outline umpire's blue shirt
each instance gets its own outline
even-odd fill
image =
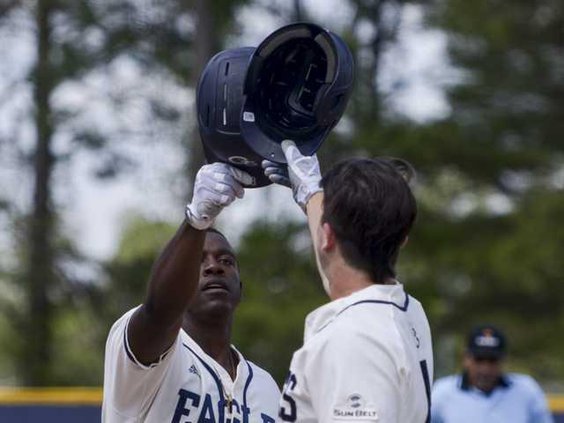
[[[530,376],[518,374],[505,374],[495,389],[488,394],[476,388],[469,386],[464,375],[453,375],[437,380],[434,385],[432,393],[432,400],[431,423],[552,423],[553,419],[543,392],[537,383]]]

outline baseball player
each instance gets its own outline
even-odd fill
[[[201,167],[196,177],[193,197],[186,209],[186,219],[155,263],[149,283],[147,297],[143,304],[124,314],[111,328],[106,346],[102,421],[108,423],[126,422],[183,423],[189,422],[240,423],[252,422],[265,423],[275,421],[280,394],[277,385],[267,372],[245,359],[237,349],[230,344],[233,314],[241,298],[241,285],[235,253],[224,236],[210,227],[217,215],[237,197],[244,197],[243,184],[251,183],[249,175],[222,163],[215,163]]]
[[[284,141],[282,145],[288,164],[287,168],[267,161],[263,162],[265,173],[273,182],[291,186],[297,203],[306,211],[320,275],[331,302],[310,313],[305,322],[304,344],[293,356],[281,399],[278,422],[354,422],[421,423],[429,421],[430,383],[433,377],[433,361],[430,330],[426,316],[420,303],[406,293],[395,277],[394,267],[400,248],[405,242],[416,216],[416,204],[407,182],[392,161],[384,159],[354,159],[341,162],[321,178],[316,156],[303,156],[292,141]]]

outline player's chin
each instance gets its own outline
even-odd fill
[[[215,295],[209,295],[205,300],[200,303],[200,309],[205,312],[216,315],[226,314],[233,313],[238,303],[229,295],[223,295],[217,294]]]

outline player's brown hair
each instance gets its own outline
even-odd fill
[[[396,278],[395,267],[400,248],[414,223],[417,213],[416,201],[408,184],[409,179],[405,173],[406,169],[413,175],[412,167],[406,162],[398,159],[377,158],[373,159],[348,159],[339,163],[326,173],[321,182],[324,193],[324,208],[322,221],[330,224],[334,231],[344,258],[348,264],[366,272],[375,283],[382,283],[388,278]]]

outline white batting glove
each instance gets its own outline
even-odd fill
[[[292,140],[284,140],[281,145],[288,164],[284,165],[265,160],[261,163],[265,174],[273,184],[274,183],[287,186],[292,188],[294,198],[297,203],[304,211],[309,200],[315,193],[322,191],[320,184],[321,180],[321,176],[318,159],[316,155],[308,156],[303,156]]]
[[[202,230],[211,226],[222,209],[230,204],[237,198],[242,198],[244,194],[243,184],[250,185],[254,183],[254,178],[247,173],[241,170],[223,163],[216,162],[202,166],[198,172],[195,179],[192,201],[186,207],[186,216],[191,226],[197,229]]]

